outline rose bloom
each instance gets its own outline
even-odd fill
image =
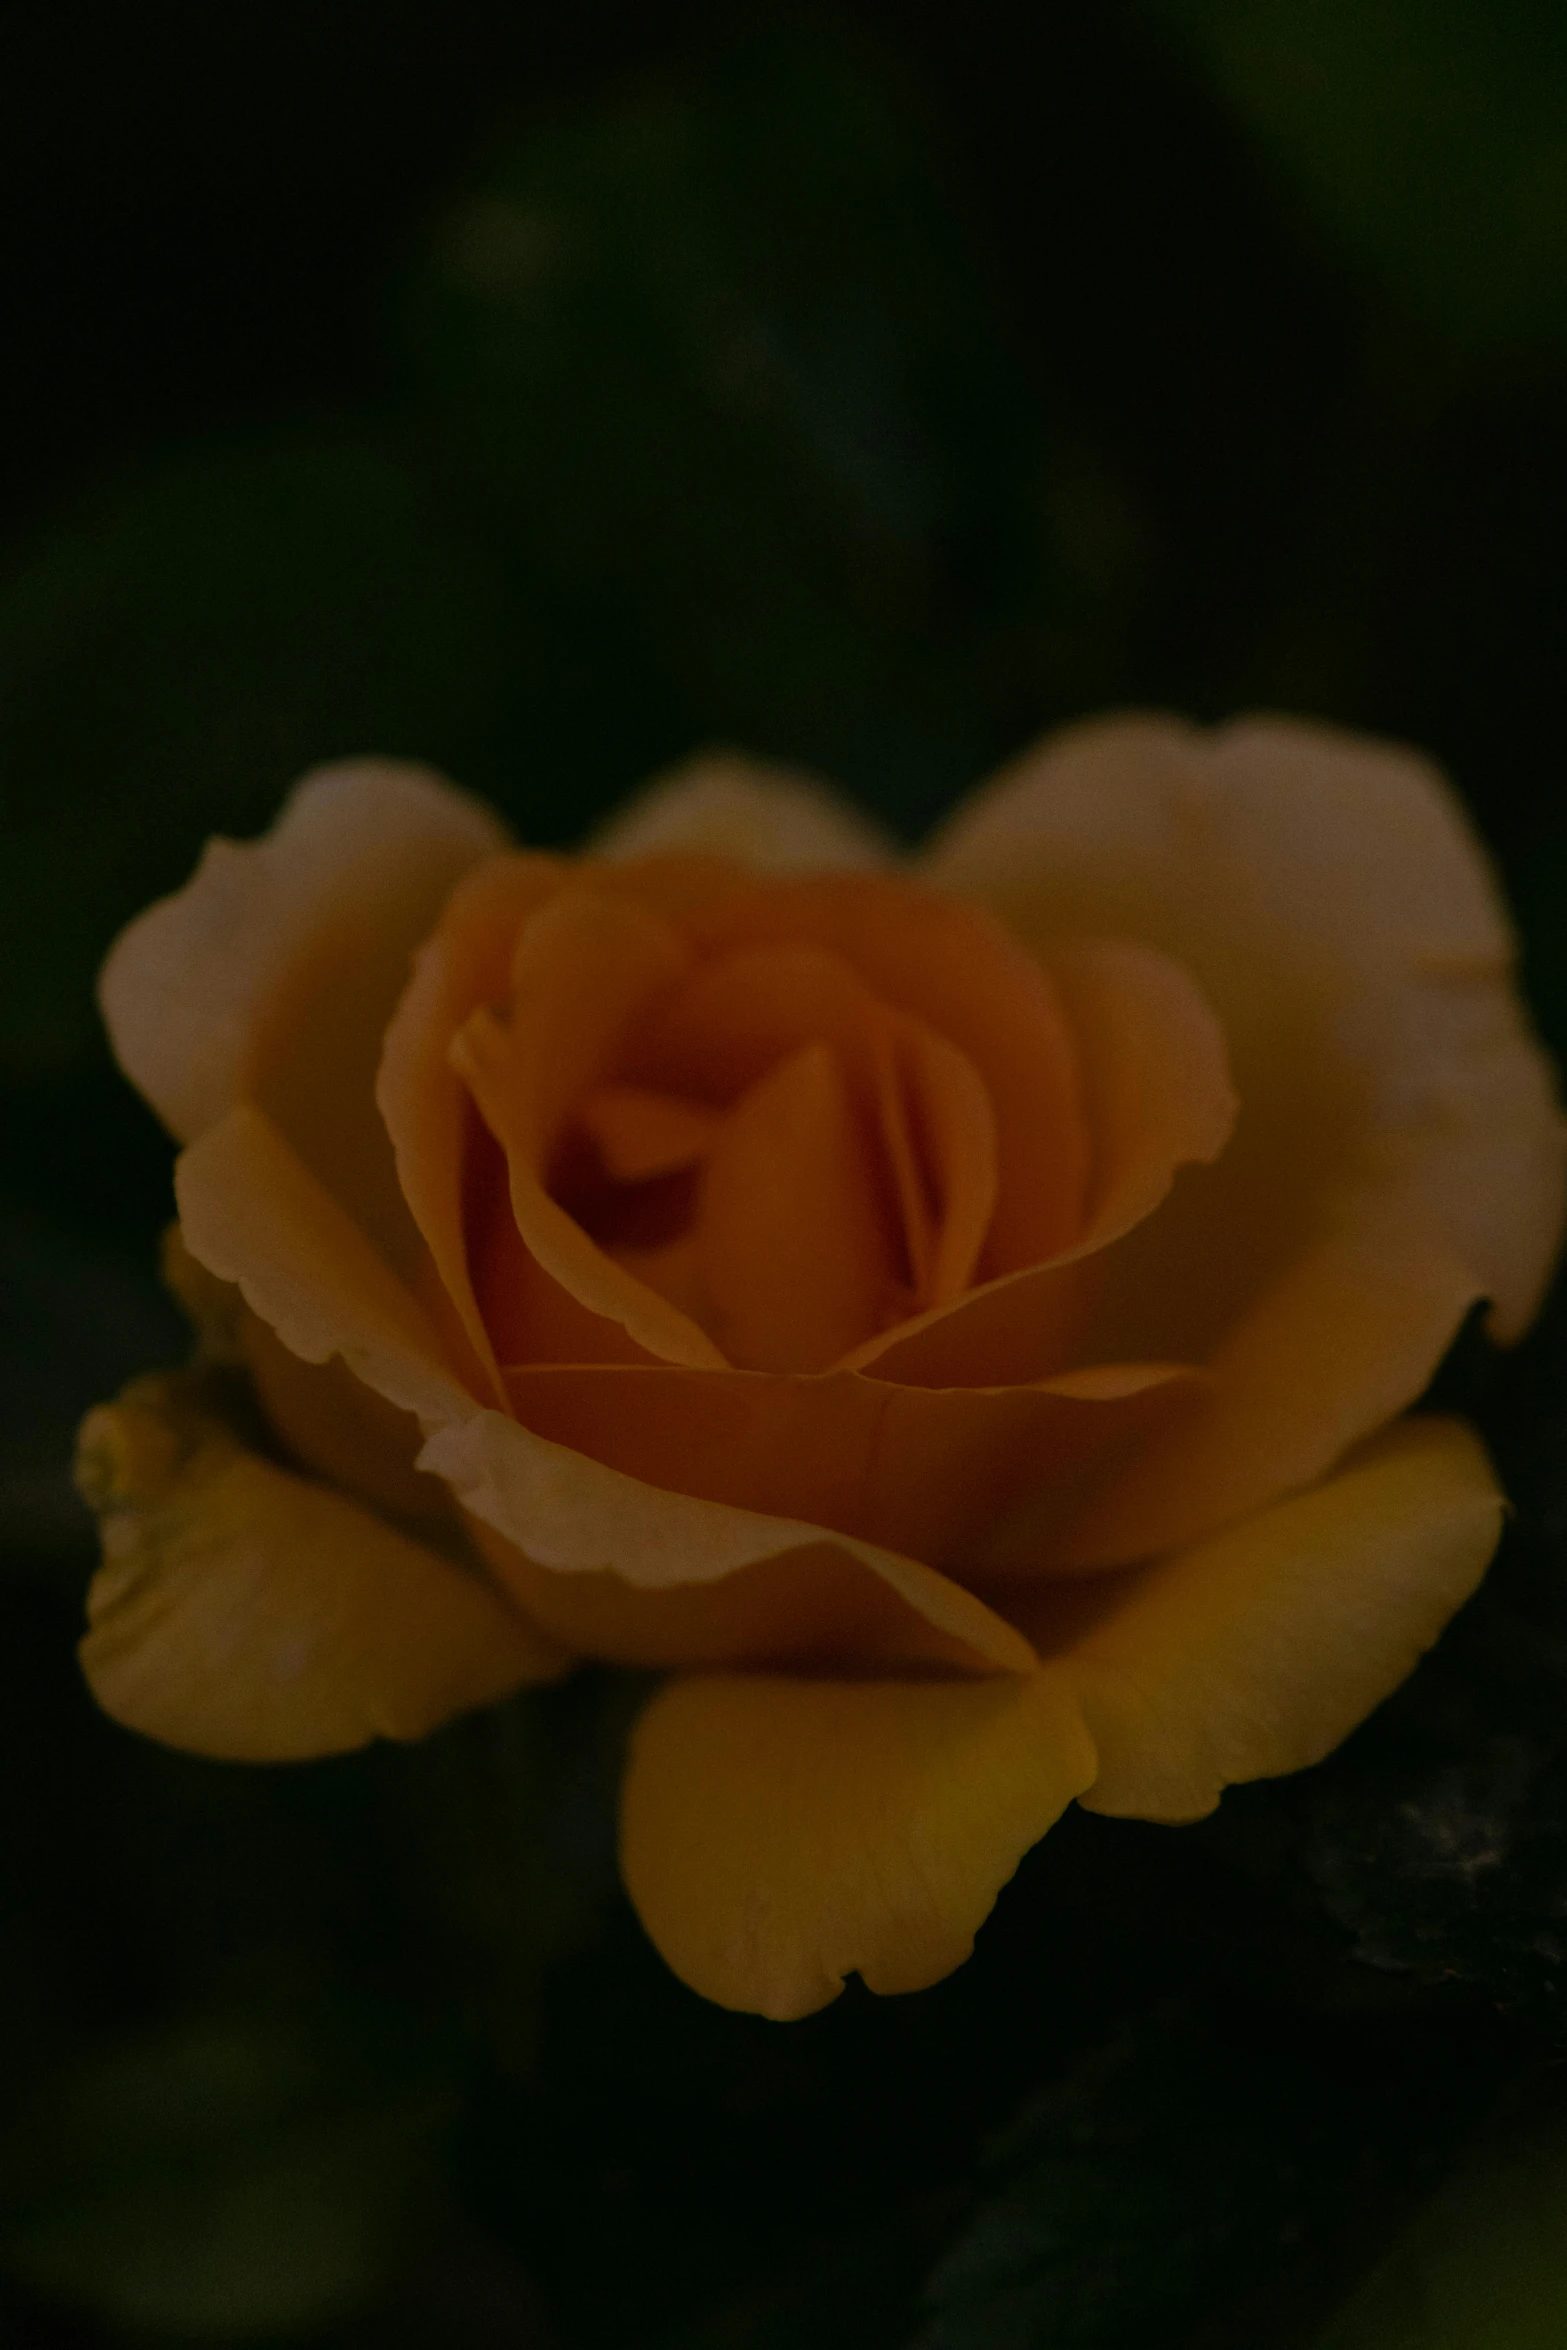
[[[1477,1302],[1504,1344],[1534,1315],[1563,1221],[1563,1121],[1514,989],[1508,922],[1456,801],[1416,755],[1300,722],[1251,720],[1208,734],[1159,718],[1087,724],[1030,752],[967,803],[912,863],[811,782],[731,756],[703,759],[652,789],[577,859],[516,850],[486,810],[421,769],[366,761],[309,776],[260,842],[212,842],[191,884],[135,920],[109,955],[101,996],[119,1062],[181,1142],[172,1273],[217,1360],[246,1366],[275,1441],[251,1450],[211,1403],[221,1372],[140,1382],[85,1426],[81,1474],[105,1527],[83,1661],[101,1703],[138,1731],[216,1757],[292,1759],[407,1737],[590,1657],[667,1671],[631,1735],[621,1815],[624,1881],[653,1941],[685,1982],[725,2005],[791,2018],[830,2001],[851,1969],[883,1993],[927,1986],[963,1960],[999,1889],[1067,1804],[1172,1823],[1209,1813],[1224,1785],[1316,1762],[1400,1681],[1482,1576],[1504,1502],[1477,1437],[1453,1418],[1405,1415]]]

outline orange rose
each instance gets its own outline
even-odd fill
[[[1482,1448],[1461,1423],[1404,1415],[1475,1302],[1508,1341],[1534,1314],[1563,1220],[1563,1121],[1511,984],[1511,938],[1483,861],[1443,783],[1414,755],[1300,724],[1254,720],[1208,736],[1160,719],[1086,726],[1023,758],[904,866],[853,815],[798,778],[719,757],[656,787],[578,861],[511,851],[490,815],[428,774],[372,762],[309,777],[264,841],[213,844],[189,887],[132,923],[108,959],[102,1001],[120,1062],[180,1139],[177,1278],[218,1350],[241,1356],[296,1469],[249,1451],[177,1381],[144,1382],[86,1424],[83,1474],[106,1528],[83,1660],[108,1711],[169,1743],[236,1758],[299,1757],[405,1736],[589,1656],[673,1669],[633,1733],[622,1809],[624,1878],[652,1938],[684,1980],[724,2004],[792,2017],[832,1999],[851,1969],[881,1992],[926,1986],[963,1960],[1002,1883],[1067,1803],[1173,1822],[1206,1814],[1225,1784],[1316,1761],[1401,1679],[1482,1575],[1503,1507]]]

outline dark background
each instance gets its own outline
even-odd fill
[[[400,1753],[272,1774],[165,1756],[96,1719],[71,1659],[90,1547],[65,1471],[80,1410],[182,1342],[150,1272],[168,1196],[168,1147],[107,1063],[90,978],[117,923],[186,873],[209,830],[257,831],[302,766],[359,748],[429,756],[496,798],[531,837],[566,840],[656,767],[714,737],[818,764],[909,836],[1031,733],[1107,703],[1299,709],[1418,741],[1450,768],[1507,872],[1545,1032],[1567,1043],[1563,720],[1567,689],[1567,36],[1552,9],[1413,0],[1239,6],[843,5],[831,10],[584,4],[13,5],[0,7],[0,1305],[0,2090],[0,2344],[704,2345],[1303,2346],[1455,2165],[1483,2262],[1491,2144],[1555,2128],[1567,1787],[1560,1720],[1563,1346],[1558,1317],[1507,1371],[1475,1345],[1449,1376],[1487,1420],[1520,1502],[1520,1530],[1490,1596],[1394,1708],[1297,1792],[1231,1799],[1211,1834],[1071,1820],[1025,1868],[962,1976],[912,2001],[859,1998],[788,2032],[708,2011],[667,1979],[613,1893],[605,1830],[625,1693],[595,1682]],[[472,241],[517,188],[589,227],[555,311]],[[738,390],[712,319],[745,313],[757,337]],[[670,132],[639,145],[636,91]]]

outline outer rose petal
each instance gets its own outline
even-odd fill
[[[1150,1458],[1087,1545],[1097,1559],[1159,1551],[1321,1475],[1341,1451],[1415,1398],[1469,1302],[1492,1297],[1499,1336],[1515,1337],[1533,1313],[1561,1235],[1564,1131],[1548,1071],[1512,992],[1512,941],[1485,865],[1442,781],[1415,755],[1303,724],[1256,720],[1207,737],[1168,720],[1128,719],[1081,728],[1023,761],[962,812],[926,862],[929,877],[991,903],[1044,955],[1065,936],[1118,930],[1168,950],[1190,967],[1217,1010],[1229,1042],[1242,1109],[1232,1142],[1213,1168],[1188,1175],[1164,1209],[1106,1257],[1104,1292],[1084,1344],[1096,1357],[1157,1354],[1207,1362],[1219,1375],[1209,1416]],[[1330,1335],[1340,1298],[1351,1317]]]
[[[185,1245],[208,1270],[238,1285],[251,1308],[308,1364],[339,1356],[368,1387],[433,1430],[417,1466],[447,1481],[458,1503],[541,1566],[563,1573],[592,1574],[609,1569],[648,1587],[699,1584],[822,1541],[820,1528],[663,1491],[536,1436],[496,1411],[481,1410],[448,1368],[422,1310],[260,1112],[243,1106],[183,1155],[176,1172]],[[983,1667],[1024,1670],[1034,1662],[1028,1642],[979,1600],[920,1562],[846,1539],[838,1545]]]
[[[804,771],[726,751],[713,751],[691,759],[652,783],[588,843],[588,855],[619,862],[664,855],[693,853],[731,858],[755,872],[779,876],[829,870],[867,870],[895,863],[896,845],[869,820]]]
[[[1100,1750],[1101,1771],[1084,1804],[1108,1813],[1182,1822],[1208,1813],[1226,1784],[1292,1772],[1320,1761],[1400,1683],[1479,1582],[1499,1540],[1505,1501],[1478,1438],[1458,1421],[1413,1417],[1380,1434],[1322,1486],[1278,1503],[1218,1536],[1119,1580],[1119,1591],[1095,1583],[1085,1621],[1075,1633],[1049,1622],[1060,1601],[1041,1592],[1036,1609],[1019,1611],[1071,1680]]]
[[[926,1560],[961,1578],[1050,1571],[1053,1534],[1086,1490],[1099,1490],[1154,1429],[1189,1415],[1203,1384],[1178,1365],[1105,1366],[1026,1386],[940,1390],[848,1373],[815,1375],[688,1371],[675,1366],[548,1366],[507,1372],[508,1398],[525,1428],[654,1486],[796,1521]],[[1003,1539],[1013,1512],[1027,1516],[1028,1526]],[[624,1570],[629,1580],[645,1581],[633,1558]]]
[[[826,2005],[856,1970],[874,1992],[915,1991],[943,1977],[970,1955],[974,1934],[1021,1857],[1095,1775],[1095,1755],[1069,1683],[1050,1672],[979,1683],[862,1683],[726,1675],[676,1679],[652,1700],[633,1732],[622,1810],[622,1868],[629,1894],[659,1951],[685,1983],[721,2005],[788,2020]]]
[[[525,1683],[555,1678],[567,1662],[477,1574],[393,1530],[340,1495],[265,1463],[181,1397],[177,1381],[149,1379],[84,1422],[78,1471],[84,1494],[102,1514],[104,1562],[88,1594],[90,1628],[80,1648],[85,1673],[105,1711],[132,1729],[201,1754],[245,1761],[302,1759],[356,1748],[376,1737],[418,1739],[455,1713],[493,1702]]]
[[[239,1351],[270,1426],[302,1466],[394,1518],[449,1529],[455,1520],[451,1497],[441,1481],[414,1467],[424,1438],[415,1415],[399,1410],[353,1375],[339,1357],[322,1363],[307,1362],[286,1346],[269,1325],[243,1307],[238,1318]]]
[[[195,1139],[243,1098],[261,1103],[313,1168],[401,1267],[416,1262],[418,1247],[373,1098],[381,1036],[407,978],[409,959],[458,877],[505,846],[504,830],[489,812],[425,769],[393,761],[361,761],[318,770],[296,786],[272,830],[256,842],[212,840],[190,884],[133,920],[112,948],[99,984],[103,1012],[119,1063],[181,1142]]]
[[[209,1272],[238,1285],[247,1303],[293,1353],[316,1365],[336,1355],[374,1392],[428,1426],[466,1415],[476,1406],[449,1366],[420,1305],[260,1110],[242,1104],[186,1151],[175,1167],[184,1246]]]
[[[640,1669],[784,1670],[874,1677],[908,1672],[968,1675],[994,1669],[997,1659],[983,1643],[991,1637],[1018,1669],[1035,1660],[1009,1626],[978,1614],[968,1597],[935,1572],[908,1562],[903,1587],[848,1548],[822,1537],[754,1560],[711,1582],[654,1585],[634,1583],[613,1572],[561,1572],[536,1566],[474,1516],[467,1529],[500,1583],[534,1624],[577,1655]]]
[[[597,1577],[611,1570],[637,1591],[693,1590],[796,1551],[821,1549],[822,1527],[663,1490],[533,1434],[508,1417],[487,1410],[435,1433],[421,1455],[421,1465],[446,1478],[464,1508],[523,1555],[525,1565],[566,1576]],[[923,1562],[847,1536],[833,1536],[831,1546],[881,1579],[908,1607],[965,1650],[974,1669],[1030,1670],[1036,1661],[1028,1641],[980,1599]],[[505,1551],[486,1544],[491,1563],[504,1574]]]

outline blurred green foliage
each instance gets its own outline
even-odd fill
[[[637,1684],[602,1674],[455,1726],[418,1748],[267,1774],[161,1753],[97,1718],[72,1668],[87,1533],[63,1479],[80,1409],[182,1341],[149,1275],[169,1156],[96,1037],[92,974],[117,924],[186,874],[209,830],[257,831],[306,765],[364,750],[426,758],[492,798],[529,839],[568,841],[655,768],[718,738],[821,767],[908,835],[1038,727],[1110,698],[1171,698],[1202,713],[1287,690],[1327,716],[1413,734],[1452,758],[1516,884],[1548,1031],[1564,1045],[1567,469],[1567,32],[1548,9],[1442,0],[1160,0],[1148,10],[911,12],[884,50],[831,17],[746,42],[650,40],[660,67],[513,112],[498,92],[478,165],[385,235],[378,352],[356,405],[332,377],[323,417],[246,409],[112,471],[30,529],[0,570],[0,1778],[0,2338],[32,2346],[294,2342],[303,2350],[729,2350],[1536,2350],[1561,2335],[1559,2047],[1567,2036],[1567,1296],[1505,1365],[1471,1329],[1436,1400],[1478,1414],[1518,1506],[1496,1573],[1404,1691],[1318,1772],[1230,1795],[1213,1822],[1183,1834],[1072,1815],[1022,1867],[969,1967],[914,1999],[844,2001],[788,2031],[705,2007],[650,1953],[614,1885],[614,1784]]]
[[[1500,2146],[1490,2145],[1443,2188],[1313,2345],[1311,2350],[1554,2350],[1567,2336],[1567,2269],[1562,2260],[1563,2211],[1567,2206],[1567,2138],[1559,2123],[1544,2130],[1521,2131]]]
[[[1437,333],[1474,356],[1567,346],[1567,17],[1551,0],[1271,0],[1157,0],[1241,122],[1325,230]]]
[[[1061,635],[1122,581],[1113,488],[1099,548],[1062,511],[1080,484],[1005,336],[983,267],[933,170],[930,125],[899,82],[838,43],[787,40],[745,48],[703,87],[654,85],[590,118],[563,114],[502,149],[482,183],[441,221],[406,313],[420,422],[503,521],[516,556],[547,568],[633,696],[649,680],[677,746],[715,735],[821,766],[906,826],[930,815],[1004,749],[1039,698]]]
[[[516,640],[482,553],[466,543],[397,444],[370,430],[284,428],[161,462],[85,502],[12,565],[0,593],[0,767],[6,847],[0,902],[0,1066],[22,1076],[80,1059],[97,1028],[90,983],[113,931],[149,899],[181,884],[205,835],[263,829],[287,786],[309,764],[369,748],[488,770]]]
[[[244,2342],[292,2334],[361,2305],[393,2264],[409,2258],[408,2228],[424,2226],[439,2194],[455,2101],[451,2071],[421,2039],[417,2017],[368,2013],[361,1997],[306,2008],[274,1997],[184,2017],[170,2027],[82,2058],[18,2116],[0,2150],[0,2262],[23,2282],[144,2333]]]

